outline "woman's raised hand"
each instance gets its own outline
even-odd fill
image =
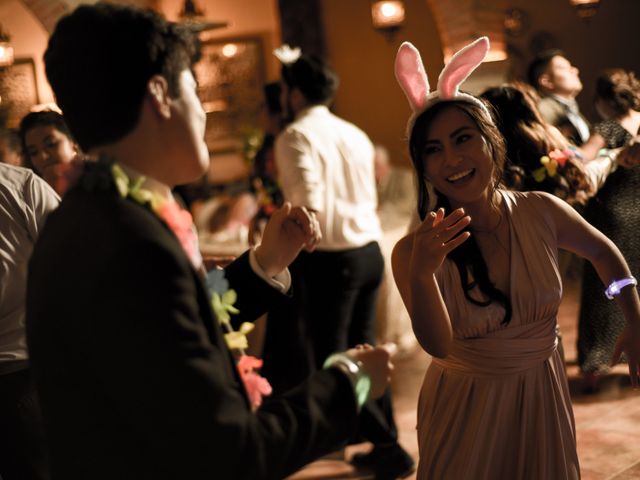
[[[445,210],[441,208],[434,212],[430,212],[418,228],[413,232],[413,243],[411,263],[411,268],[419,274],[433,274],[439,268],[447,254],[459,246],[471,236],[470,232],[459,233],[470,224],[471,219],[460,207],[445,217]]]

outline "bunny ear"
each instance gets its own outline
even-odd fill
[[[421,109],[425,104],[430,89],[428,79],[418,50],[410,42],[403,42],[398,51],[395,61],[395,72],[396,78],[407,98],[413,111]]]
[[[481,37],[471,44],[458,51],[451,59],[440,74],[438,82],[438,90],[442,98],[450,98],[455,96],[461,83],[480,65],[486,56],[489,50],[489,41],[487,37]]]

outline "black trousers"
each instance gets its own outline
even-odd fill
[[[303,281],[302,303],[304,323],[312,345],[315,368],[321,368],[327,357],[333,353],[343,351],[361,343],[375,344],[376,301],[384,270],[384,259],[377,242],[372,242],[362,247],[343,251],[318,251],[310,253],[302,252],[298,259]],[[393,414],[390,391],[388,390],[382,398],[367,403],[361,413],[359,436],[378,446],[397,443],[397,432]]]
[[[16,372],[0,375],[0,479],[5,480],[43,480],[49,478],[45,453],[45,444],[42,419],[35,389],[28,368]]]

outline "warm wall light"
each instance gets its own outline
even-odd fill
[[[569,0],[570,4],[577,10],[577,13],[580,18],[588,18],[593,17],[596,13],[599,6],[600,0]]]
[[[374,1],[371,8],[372,17],[372,21],[374,28],[387,31],[393,31],[399,28],[404,23],[405,17],[405,13],[404,2],[397,0],[383,0],[379,1]]]
[[[10,36],[3,31],[0,24],[0,67],[4,67],[11,66],[14,62],[14,52],[13,48],[10,43]]]
[[[225,57],[230,58],[234,56],[238,53],[238,47],[239,46],[234,43],[227,43],[229,44],[225,44],[222,48],[222,53]]]

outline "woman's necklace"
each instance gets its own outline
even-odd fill
[[[498,246],[509,259],[510,257],[510,250],[504,243],[501,239],[499,233],[501,233],[501,229],[503,222],[504,215],[502,212],[498,212],[498,216],[499,215],[497,224],[491,228],[484,228],[472,227],[472,232],[482,237],[486,235],[487,236],[483,238],[487,238],[490,242],[492,236]],[[507,243],[509,243],[509,239],[507,237]]]

